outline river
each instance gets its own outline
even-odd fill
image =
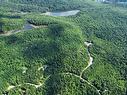
[[[42,14],[42,15],[55,16],[70,16],[75,15],[79,12],[81,11],[79,10],[72,10],[70,11],[57,12],[47,12]]]

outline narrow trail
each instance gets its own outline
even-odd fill
[[[89,51],[89,47],[93,44],[92,43],[84,42],[84,43],[87,47],[87,52],[89,57],[89,61],[87,66],[84,68],[80,74],[80,78],[82,78],[82,76],[85,70],[87,70],[93,63],[93,57],[91,57],[91,55]]]
[[[40,67],[39,66],[38,71],[43,70],[43,71],[49,66],[45,65]]]
[[[101,95],[99,91],[101,90],[99,90],[93,85],[88,81],[78,75],[71,73],[63,73],[61,74],[74,76],[78,78],[84,82],[85,82],[92,87],[97,91],[98,95]]]
[[[22,73],[25,74],[28,68],[24,67],[22,67]]]
[[[85,82],[92,87],[97,91],[98,95],[101,95],[99,91],[101,90],[99,90],[93,85],[88,81],[83,78],[82,77],[83,74],[85,70],[87,70],[93,63],[93,58],[90,53],[89,51],[89,47],[93,44],[92,43],[84,42],[84,43],[87,47],[88,57],[89,55],[89,60],[88,65],[84,68],[80,74],[80,76],[73,73],[68,73],[70,72],[66,73],[62,73],[62,74],[74,76],[78,78],[84,82]]]
[[[17,86],[11,85],[9,86],[6,91],[9,91],[14,89],[18,87],[21,87],[23,85],[27,85],[34,86],[36,89],[44,85],[44,84],[51,76],[50,74],[43,82],[43,83],[38,82],[40,83],[38,85],[31,83],[27,83],[16,85]]]
[[[13,34],[16,34],[20,32],[24,32],[24,30],[14,30],[10,31],[6,32],[8,33],[0,34],[0,36],[9,36]]]
[[[83,74],[85,70],[87,70],[93,63],[93,57],[91,57],[91,55],[89,51],[89,47],[93,44],[92,43],[84,42],[84,43],[87,47],[88,57],[89,55],[89,60],[88,64],[82,71],[80,75],[75,75],[77,74],[66,72],[68,73],[58,73],[61,74],[66,75],[70,75],[78,78],[82,81],[86,83],[92,87],[97,91],[98,95],[102,95],[100,94],[100,90],[99,90],[93,85],[88,81],[83,78],[82,77]],[[12,90],[18,87],[21,87],[23,85],[27,85],[34,86],[36,89],[42,86],[43,86],[46,81],[47,80],[53,75],[49,75],[43,82],[44,83],[38,83],[38,85],[30,83],[26,83],[17,85],[17,86],[11,85],[7,88],[7,92],[8,91]],[[43,65],[45,66],[42,66],[37,69],[38,71],[43,70],[44,71],[47,67],[47,65]],[[24,72],[26,72],[25,70]],[[106,89],[105,91],[107,91]]]

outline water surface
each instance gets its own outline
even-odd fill
[[[34,28],[31,24],[25,24],[23,28],[25,29],[23,30],[30,30]]]
[[[73,11],[69,11],[57,12],[49,12],[43,13],[43,15],[56,16],[68,16],[75,15],[81,10],[71,10]]]

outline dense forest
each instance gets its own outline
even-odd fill
[[[78,9],[84,6],[85,6],[86,1],[85,3],[84,0],[0,0],[0,5],[5,6],[3,7],[8,7],[12,9],[13,12],[14,10],[20,12],[18,11],[27,12],[38,12],[36,11],[40,12],[51,11],[56,11],[63,10],[63,11],[65,10]]]
[[[124,8],[110,4],[103,4],[96,2],[93,0],[0,0],[0,95],[127,95],[127,26],[127,13],[126,8]],[[76,15],[66,16],[52,16],[42,14],[45,12],[53,11],[57,12],[62,11],[69,11],[72,10],[80,10]]]

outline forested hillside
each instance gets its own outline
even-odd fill
[[[58,11],[63,10],[63,11],[65,10],[78,9],[84,6],[86,6],[84,0],[2,0],[0,1],[2,6],[7,7],[9,6],[12,10],[18,11],[29,12],[33,12],[37,11],[35,12],[39,11],[37,12],[53,11]]]
[[[105,4],[98,3],[94,1],[86,0],[0,0],[0,65],[0,95],[127,95],[127,26],[127,13],[126,9],[117,6]],[[69,11],[71,10],[79,10],[76,15],[66,16],[58,16],[44,15],[43,12],[54,11],[57,13],[60,13],[57,11]]]

